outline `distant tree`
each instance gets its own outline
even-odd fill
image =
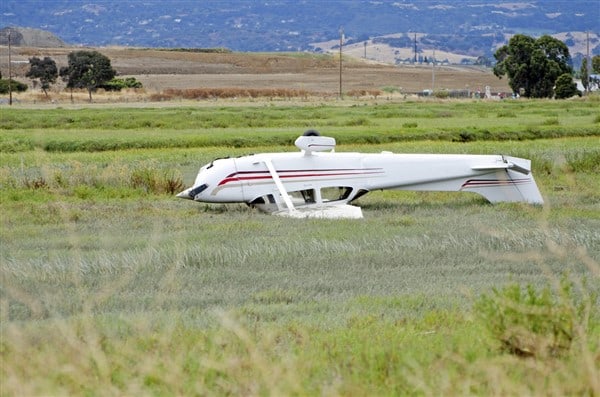
[[[583,87],[587,90],[589,81],[590,80],[588,72],[588,62],[587,58],[583,58],[581,66],[579,72],[579,78],[581,79],[581,83]]]
[[[517,34],[510,39],[509,44],[498,49],[493,57],[498,61],[493,70],[495,75],[500,78],[507,74],[512,92],[523,92],[523,96],[528,97],[541,98],[546,97],[550,98],[554,95],[553,88],[558,77],[566,73],[571,75],[573,71],[570,65],[570,56],[567,45],[551,36],[545,35],[537,39],[521,34]]]
[[[597,55],[592,57],[592,69],[593,73],[600,74],[600,55]]]
[[[577,86],[573,79],[571,74],[565,73],[558,77],[556,81],[555,92],[555,99],[564,99],[569,98],[578,94]]]
[[[37,57],[29,58],[30,69],[26,76],[31,79],[39,79],[42,89],[46,96],[48,96],[47,90],[49,89],[51,84],[55,83],[58,76],[58,71],[55,60],[45,56],[43,60]]]
[[[96,90],[101,85],[111,80],[117,74],[111,65],[110,59],[104,55],[96,51],[77,51],[69,54],[68,59],[68,66],[61,68],[60,75],[67,84],[67,88],[73,89],[76,88],[83,88],[87,89],[89,96],[89,101],[92,102],[92,92]]]
[[[490,67],[492,64],[491,60],[484,56],[479,56],[476,60],[474,64],[477,65],[481,66]]]

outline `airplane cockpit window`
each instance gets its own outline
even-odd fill
[[[312,204],[316,202],[315,195],[315,191],[312,189],[305,189],[307,190],[303,190],[288,192],[289,195],[292,199],[292,201],[298,204]]]
[[[345,187],[342,186],[338,187],[327,187],[321,189],[321,196],[323,201],[334,201],[343,200],[347,199],[350,195],[352,191],[352,187]]]

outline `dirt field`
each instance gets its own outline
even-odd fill
[[[340,75],[339,58],[335,56],[298,53],[199,53],[110,47],[97,49],[111,59],[112,66],[120,76],[133,76],[142,82],[147,94],[157,93],[167,88],[277,88],[300,89],[325,95],[335,95],[339,93]],[[506,79],[499,80],[490,70],[473,67],[448,65],[432,67],[407,65],[397,66],[376,63],[347,56],[342,59],[342,91],[381,89],[385,87],[393,87],[403,93],[413,93],[433,89],[484,91],[486,86],[491,86],[491,93],[510,92]],[[32,87],[32,82],[24,76],[29,68],[28,59],[33,56],[42,57],[48,56],[54,59],[59,67],[67,65],[67,54],[82,48],[59,48],[53,49],[12,47],[13,76]],[[3,76],[8,77],[8,50],[3,46],[0,57],[0,69]],[[56,94],[64,88],[64,83],[58,82],[53,90]]]

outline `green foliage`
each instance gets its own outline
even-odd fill
[[[143,84],[133,77],[128,77],[124,79],[114,78],[98,87],[104,89],[107,91],[120,91],[123,89],[131,88],[136,89],[143,88]]]
[[[58,76],[58,71],[55,60],[45,56],[43,60],[36,57],[29,58],[30,69],[25,76],[32,79],[39,79],[43,92],[47,95],[47,90],[49,89],[51,84],[55,83]]]
[[[572,282],[564,276],[560,284],[560,289],[555,293],[548,287],[538,290],[530,284],[524,289],[518,284],[509,285],[499,289],[493,288],[491,295],[483,294],[476,305],[476,311],[488,328],[489,332],[501,343],[501,347],[504,351],[521,356],[534,356],[540,358],[563,354],[569,349],[576,335],[576,327],[588,325],[588,319],[582,316],[589,315],[589,305],[596,305],[596,297],[593,293],[587,296],[581,302],[575,295]]]
[[[596,55],[592,57],[592,69],[593,73],[600,73],[600,55]]]
[[[576,83],[573,80],[571,74],[562,74],[557,78],[555,85],[555,99],[565,99],[577,95],[578,92]]]
[[[68,66],[61,68],[60,75],[67,84],[67,88],[84,88],[88,90],[90,103],[92,99],[92,92],[105,83],[114,78],[116,72],[111,65],[110,59],[104,55],[96,51],[87,51],[83,50],[70,53],[68,57]]]
[[[27,90],[27,85],[18,81],[11,79],[9,84],[9,79],[0,79],[0,94],[5,94],[9,93],[9,90],[12,90],[12,92],[23,92]],[[9,86],[10,83],[10,88]]]
[[[130,177],[130,183],[133,188],[137,189],[141,189],[147,193],[158,194],[164,193],[172,195],[181,191],[184,189],[183,179],[176,173],[171,171],[165,172],[158,171],[152,167],[141,167],[133,170]]]
[[[400,92],[400,90],[398,87],[392,86],[385,86],[381,88],[382,91],[386,93],[391,94],[398,92]]]
[[[501,77],[507,74],[510,86],[516,94],[522,91],[522,96],[536,98],[553,97],[553,87],[558,77],[563,74],[572,74],[572,69],[570,65],[570,56],[568,48],[564,43],[546,34],[537,39],[521,34],[517,34],[510,39],[508,44],[498,49],[494,55],[498,62],[493,69],[496,76]]]
[[[567,162],[572,171],[577,172],[585,172],[594,173],[600,175],[600,150],[587,150],[583,149],[583,150],[570,153],[567,156]]]

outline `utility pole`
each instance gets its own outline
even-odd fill
[[[415,32],[414,37],[414,62],[416,65],[417,61],[417,35]]]
[[[587,74],[586,95],[590,96],[589,95],[591,91],[591,86],[590,88],[591,80],[591,61],[590,57],[589,36],[589,29],[587,32],[587,52],[586,57],[587,63],[586,61]]]
[[[8,82],[9,92],[9,105],[12,105],[12,70],[11,49],[11,31],[9,28],[8,35],[8,48],[9,78]]]
[[[364,44],[364,57],[366,60],[367,56],[367,41],[365,41]]]
[[[342,86],[342,50],[343,46],[344,32],[342,27],[341,26],[339,31],[340,35],[340,39],[339,62],[339,95],[340,99],[343,99]]]
[[[432,66],[432,94],[434,93],[435,87],[435,48],[433,49]]]

